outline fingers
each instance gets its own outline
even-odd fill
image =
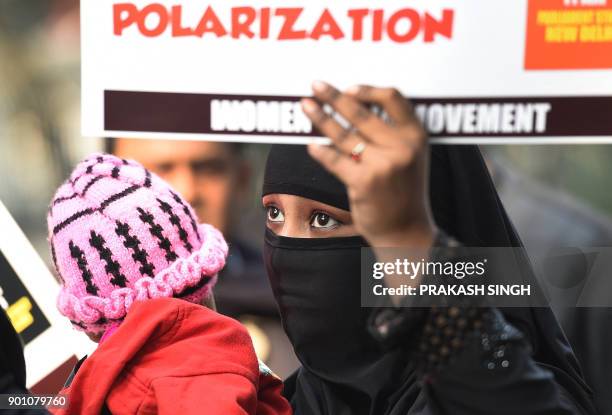
[[[313,123],[321,133],[330,138],[334,146],[338,148],[344,155],[350,155],[352,150],[361,142],[366,141],[359,134],[342,126],[332,117],[324,112],[320,106],[313,99],[303,99],[302,104],[304,111],[310,118]]]
[[[382,108],[395,124],[395,130],[404,143],[408,143],[411,148],[419,148],[426,144],[427,139],[427,135],[420,120],[418,118],[410,101],[406,98],[395,88],[379,88],[366,85],[358,85],[350,88],[345,92],[347,95],[352,96],[362,102],[372,103],[378,105]]]
[[[409,100],[402,96],[400,92],[394,88],[379,88],[366,85],[358,85],[350,88],[345,91],[347,95],[352,96],[362,102],[370,103],[378,105],[387,113],[396,124],[409,124],[418,121],[414,113],[412,105]]]
[[[326,83],[319,81],[313,82],[313,91],[316,98],[320,101],[329,105],[352,125],[364,136],[370,141],[377,143],[384,144],[392,133],[392,129],[380,118],[367,109],[355,98],[342,93],[332,86]]]
[[[308,153],[325,168],[333,174],[346,185],[350,185],[353,177],[355,177],[358,164],[338,151],[335,147],[313,144],[308,145]]]

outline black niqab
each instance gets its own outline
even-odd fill
[[[317,414],[417,414],[425,406],[412,365],[403,351],[384,352],[373,343],[365,327],[368,309],[360,307],[360,247],[365,245],[356,238],[337,238],[307,239],[280,237],[267,229],[265,238],[264,257],[285,329],[302,364],[302,368],[286,382],[286,394],[298,412]],[[523,246],[498,197],[479,150],[472,146],[433,146],[431,152],[430,196],[434,218],[438,226],[467,246],[518,247]],[[582,381],[578,363],[549,308],[515,308],[502,310],[507,320],[524,333],[533,348],[533,359],[554,373],[556,381],[583,407],[590,407],[589,390]],[[349,206],[345,186],[310,158],[304,146],[280,145],[273,147],[268,157],[262,195],[276,193],[297,195],[348,210]],[[526,279],[533,280],[527,257],[517,258]]]

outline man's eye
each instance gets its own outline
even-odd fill
[[[313,215],[310,225],[315,228],[331,228],[340,225],[340,222],[333,218],[327,214],[322,212],[318,212]]]
[[[226,173],[228,169],[228,163],[224,160],[217,159],[208,160],[196,161],[191,163],[191,167],[193,171],[196,175],[220,175]]]
[[[282,211],[278,208],[274,206],[270,206],[268,207],[267,208],[267,217],[268,221],[273,222],[282,222],[284,221],[284,217]]]
[[[157,174],[162,175],[167,174],[173,170],[174,168],[174,164],[170,163],[161,163],[156,166],[155,171]]]

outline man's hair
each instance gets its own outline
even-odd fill
[[[114,154],[117,147],[117,138],[110,137],[106,137],[104,140],[104,152],[110,154]],[[242,156],[244,144],[243,143],[223,142],[221,143],[229,146],[233,154],[238,156]]]

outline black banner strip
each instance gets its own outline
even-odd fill
[[[292,136],[301,137],[319,136],[319,132],[306,128],[303,115],[299,110],[299,96],[240,95],[123,91],[106,90],[104,94],[104,127],[106,131],[240,135]],[[432,137],[543,137],[612,136],[612,96],[574,96],[560,97],[415,98],[411,101]]]

